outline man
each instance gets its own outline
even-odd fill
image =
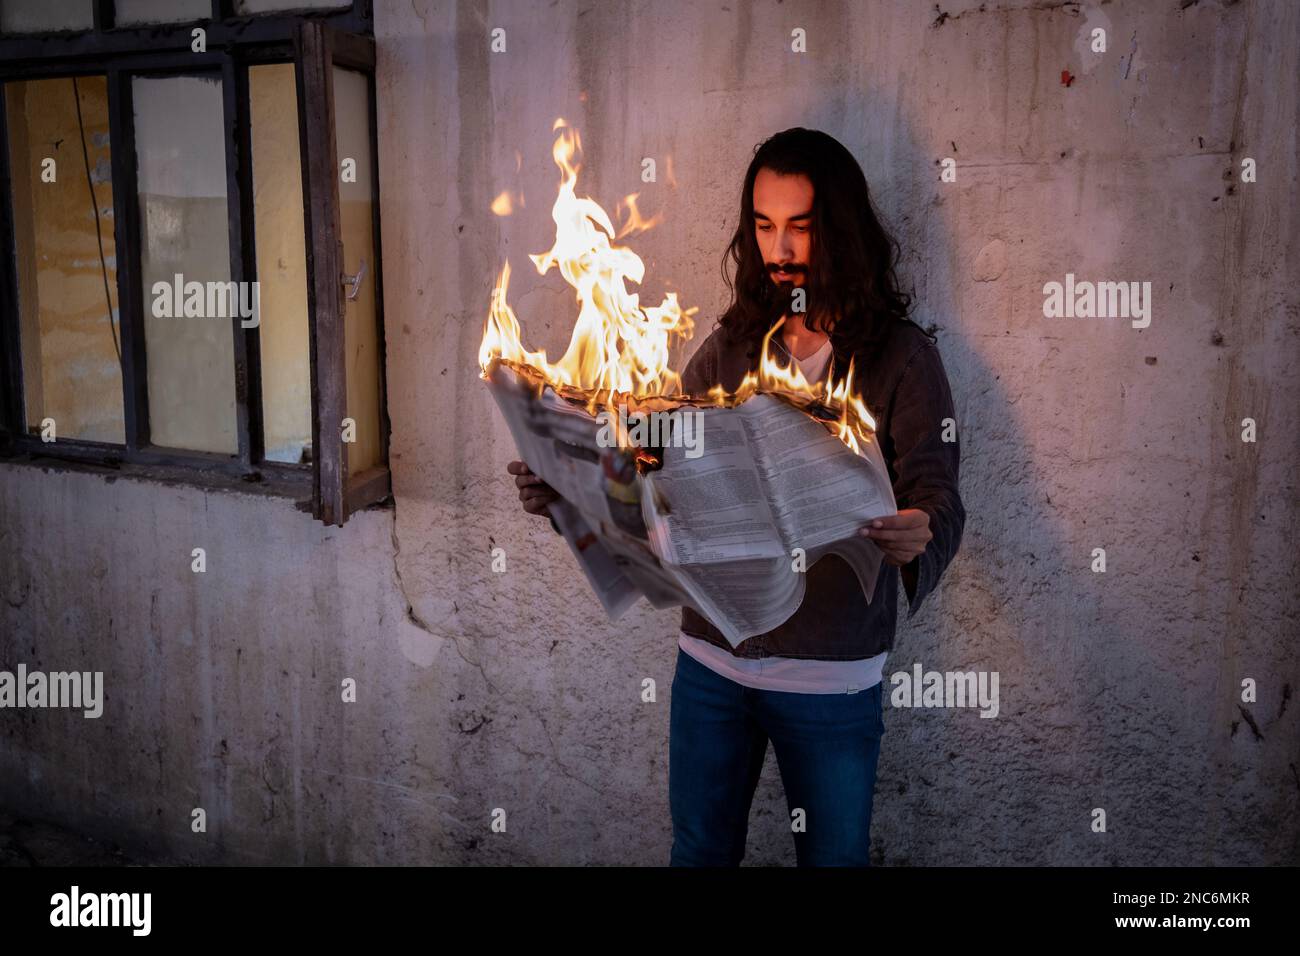
[[[958,550],[966,515],[958,490],[959,453],[950,388],[934,339],[906,317],[911,298],[898,291],[894,268],[897,247],[875,216],[864,174],[849,151],[826,133],[794,127],[760,144],[744,178],[739,225],[730,244],[732,303],[683,372],[683,388],[700,395],[717,383],[731,391],[759,361],[763,336],[781,321],[771,343],[782,362],[798,362],[809,381],[843,378],[852,359],[855,385],[875,420],[899,511],[861,530],[882,549],[885,561],[869,604],[846,561],[829,554],[807,570],[805,597],[795,614],[776,629],[731,647],[716,627],[694,610],[684,607],[671,701],[669,788],[673,828],[672,865],[738,866],[744,855],[750,806],[770,739],[784,785],[799,865],[869,865],[869,834],[876,770],[883,728],[883,665],[895,637],[898,582],[901,577],[912,616]],[[511,462],[525,512],[544,515],[556,494],[521,462]]]

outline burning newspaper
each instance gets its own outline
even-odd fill
[[[552,213],[557,235],[551,251],[530,257],[541,275],[554,266],[575,291],[579,307],[568,349],[557,362],[524,347],[517,318],[507,301],[510,267],[505,262],[495,288],[479,354],[479,366],[528,466],[564,498],[550,510],[607,612],[615,620],[642,594],[657,608],[690,605],[719,628],[733,645],[778,626],[796,612],[804,593],[804,570],[831,552],[849,562],[870,602],[883,555],[873,542],[855,533],[871,519],[896,512],[890,481],[876,440],[874,420],[854,389],[852,364],[841,381],[807,382],[797,365],[782,366],[768,353],[769,330],[759,365],[729,394],[718,384],[705,396],[682,396],[680,376],[668,366],[670,346],[691,334],[695,309],[681,309],[673,292],[651,308],[627,287],[643,280],[643,260],[616,240],[652,226],[637,213],[636,193],[625,198],[628,220],[619,232],[598,202],[577,195],[579,136],[559,118],[552,157],[563,174]],[[628,431],[621,413],[624,401],[684,429],[649,448]],[[508,215],[513,206],[505,193],[491,207],[499,215]],[[602,411],[619,421],[611,443]],[[689,422],[675,411],[690,408]]]
[[[883,556],[874,543],[855,533],[871,519],[897,511],[888,475],[876,441],[862,444],[856,455],[821,421],[777,395],[758,393],[736,407],[699,406],[704,454],[693,457],[671,439],[654,452],[662,457],[662,467],[640,473],[633,450],[611,447],[599,437],[603,426],[582,403],[565,397],[500,361],[486,374],[488,385],[515,439],[521,459],[564,498],[550,506],[557,524],[610,618],[616,621],[642,594],[656,608],[690,605],[715,625],[733,645],[784,623],[797,609],[804,595],[804,577],[795,567],[810,567],[825,554],[837,554],[851,566],[870,602]]]

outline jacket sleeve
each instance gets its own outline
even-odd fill
[[[960,447],[955,423],[949,429],[953,441],[944,441],[945,419],[956,420],[949,383],[937,347],[928,341],[913,353],[896,386],[889,429],[893,452],[891,463],[896,476],[893,487],[898,509],[916,508],[928,514],[932,536],[923,553],[899,569],[908,599],[908,619],[916,613],[925,597],[937,586],[939,579],[959,548],[966,515],[959,491]]]
[[[705,340],[695,351],[682,374],[682,391],[689,395],[702,396],[712,387],[718,383],[716,371],[714,343],[711,338]]]

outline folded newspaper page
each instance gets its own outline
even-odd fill
[[[856,532],[871,519],[897,512],[886,465],[875,441],[865,443],[856,455],[823,424],[781,397],[758,393],[736,407],[692,406],[703,455],[671,439],[655,450],[663,466],[641,475],[630,451],[601,445],[602,424],[583,406],[525,378],[500,361],[488,372],[488,386],[517,444],[520,458],[564,499],[551,505],[551,514],[610,619],[615,621],[642,595],[657,609],[690,605],[718,628],[733,646],[783,624],[798,608],[805,593],[804,570],[828,554],[840,556],[853,570],[870,602],[884,555],[874,543]]]

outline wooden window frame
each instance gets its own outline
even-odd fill
[[[112,0],[95,0],[95,29],[76,33],[0,36],[0,82],[90,75],[107,76],[125,440],[121,445],[60,437],[55,443],[27,433],[6,97],[0,95],[0,461],[52,461],[107,467],[143,477],[196,482],[206,487],[259,487],[301,499],[299,506],[327,524],[342,525],[353,511],[385,500],[390,493],[377,160],[372,162],[375,310],[379,348],[380,465],[356,476],[348,473],[348,446],[343,442],[337,424],[345,416],[346,371],[337,233],[340,218],[331,66],[336,63],[367,75],[370,96],[370,151],[376,160],[373,17],[370,2],[357,2],[348,10],[234,17],[232,0],[213,0],[211,19],[143,28],[112,27]],[[256,277],[249,101],[249,67],[269,63],[294,63],[297,91],[307,270],[313,457],[310,466],[265,460],[263,444],[260,327],[246,329],[232,319],[237,453],[232,455],[160,447],[150,443],[132,77],[213,74],[221,76],[226,147],[230,282],[250,281]],[[199,25],[206,33],[207,53],[191,52],[192,30]]]

